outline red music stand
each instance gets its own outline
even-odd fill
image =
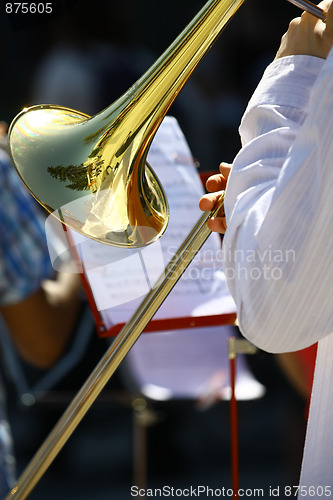
[[[152,319],[145,329],[143,333],[164,331],[193,329],[203,327],[234,325],[236,320],[236,312],[224,314],[190,316],[184,316],[173,318]],[[120,323],[107,327],[98,308],[88,279],[83,266],[75,250],[75,246],[71,240],[70,232],[66,231],[67,237],[69,241],[72,252],[78,261],[82,283],[96,326],[98,336],[102,338],[115,337],[120,331],[125,323]],[[232,466],[232,479],[235,489],[238,482],[239,471],[238,470],[238,451],[237,420],[235,386],[235,369],[234,360],[230,360],[230,372],[231,392],[230,405],[231,415],[231,444]],[[201,176],[203,184],[209,175],[209,174],[207,173]]]
[[[230,337],[228,341],[229,351],[230,387],[230,422],[231,444],[231,461],[232,483],[233,491],[237,492],[239,488],[239,467],[238,444],[238,419],[236,389],[236,362],[238,354],[253,354],[257,351],[254,346],[244,339],[237,339]],[[201,316],[188,316],[174,318],[154,319],[148,324],[143,333],[168,331],[177,330],[186,330],[207,327],[233,325],[236,323],[236,313],[228,313],[226,314],[221,314]],[[81,278],[87,299],[94,318],[98,335],[101,338],[110,338],[116,336],[122,328],[125,323],[119,323],[107,328],[104,322],[101,314],[97,307],[91,287],[84,271],[81,271]],[[146,449],[145,439],[146,431],[146,427],[151,421],[153,417],[150,409],[144,404],[140,403],[141,406],[133,405],[135,412],[134,426],[135,434],[135,439],[139,444],[140,451]],[[143,487],[145,486],[146,468],[146,462],[141,451],[139,460],[135,460],[134,469],[134,475],[135,481]],[[234,498],[238,498],[236,492]]]

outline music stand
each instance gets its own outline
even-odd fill
[[[236,319],[235,305],[228,291],[219,260],[220,240],[216,234],[203,246],[203,251],[196,263],[192,263],[176,287],[152,319],[135,345],[128,354],[121,367],[133,381],[132,388],[147,400],[159,400],[161,394],[169,394],[168,398],[196,399],[211,390],[215,399],[230,399],[231,391],[227,369],[216,385],[217,366],[228,366],[228,352],[227,337],[224,335],[224,346],[218,330],[234,324]],[[153,262],[162,265],[163,271],[169,249],[181,243],[186,233],[192,226],[200,212],[196,204],[203,191],[201,181],[193,165],[192,157],[184,137],[175,119],[167,117],[163,122],[152,145],[148,159],[155,168],[166,191],[170,206],[170,220],[168,229],[162,239],[162,248],[159,242],[134,252],[108,249],[111,248],[86,239],[67,229],[72,253],[76,254],[86,295],[95,320],[98,335],[104,338],[116,336],[135,308],[138,298],[147,282],[152,286],[157,269],[149,267]],[[239,399],[253,399],[263,394],[263,387],[257,382],[241,358],[240,363],[238,393]],[[161,367],[170,364],[172,352],[171,346],[182,351],[188,362],[191,357],[193,363],[182,363],[181,369],[187,369],[187,374],[179,375],[177,380],[170,380],[170,370],[165,370],[161,378]],[[208,374],[197,373],[205,341],[215,355],[220,352],[220,359],[216,356]],[[156,356],[163,353],[163,357],[152,367],[147,361],[147,352]],[[246,380],[247,387],[241,395],[241,386]],[[181,392],[178,385],[181,379],[184,383]],[[187,383],[194,380],[196,375],[197,385]],[[138,270],[141,265],[140,272],[144,277],[138,276]],[[212,335],[215,341],[207,340]],[[131,267],[134,261],[138,267]],[[128,301],[127,294],[132,295]],[[152,335],[145,334],[154,331]]]

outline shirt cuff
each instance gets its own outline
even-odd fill
[[[248,104],[247,110],[259,106],[263,104],[294,107],[300,109],[307,110],[311,90],[319,73],[324,65],[325,60],[314,56],[298,55],[288,56],[275,60],[267,67],[259,84]]]

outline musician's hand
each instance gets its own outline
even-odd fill
[[[321,58],[326,58],[333,44],[333,0],[325,0],[318,4],[326,13],[326,23],[320,20],[310,13],[303,12],[301,16],[292,20],[287,31],[282,37],[280,46],[276,55],[275,59],[291,55],[309,55]]]
[[[199,206],[201,210],[206,211],[211,211],[215,206],[220,196],[221,192],[225,190],[227,182],[228,177],[232,166],[226,163],[221,163],[219,168],[220,172],[219,174],[215,174],[208,178],[206,185],[207,190],[209,193],[202,196],[199,202]],[[208,222],[208,226],[212,231],[217,232],[224,234],[226,230],[226,220],[224,216],[224,211],[216,217],[210,218]]]

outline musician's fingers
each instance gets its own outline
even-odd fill
[[[214,232],[218,232],[219,233],[224,234],[227,228],[226,220],[225,217],[213,217],[208,220],[207,224],[210,230]]]
[[[222,174],[225,179],[228,179],[232,166],[233,165],[225,162],[222,162],[219,167],[219,170],[221,174]]]
[[[219,192],[215,192],[203,195],[199,201],[199,208],[203,211],[209,211],[213,210],[217,203],[221,193]]]
[[[227,182],[228,177],[231,169],[231,164],[226,163],[222,162],[219,167],[220,174],[215,174],[209,177],[206,182],[206,188],[208,192],[213,192],[223,190],[225,190]]]
[[[209,177],[206,182],[206,187],[207,191],[211,193],[225,189],[227,180],[226,180],[222,174],[216,174]]]

